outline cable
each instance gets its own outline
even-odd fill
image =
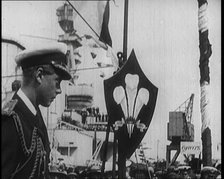
[[[58,39],[48,38],[49,37],[36,36],[32,35],[20,34],[21,36],[25,36],[35,38],[45,39],[50,40],[58,41]]]
[[[73,69],[69,71],[71,72],[81,71],[88,70],[92,70],[105,68],[109,68],[113,67],[111,64],[110,66],[98,67],[85,68],[77,69]],[[19,74],[15,75],[11,75],[5,76],[0,77],[3,79],[4,78],[8,78],[22,76],[22,74],[18,75]]]
[[[99,39],[100,37],[95,31],[89,24],[85,19],[75,8],[70,2],[69,0],[66,0],[76,12],[83,20],[88,26],[95,34]]]

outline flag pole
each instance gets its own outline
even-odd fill
[[[127,60],[127,44],[128,38],[127,40],[128,34],[128,0],[125,0],[124,9],[124,29],[123,34],[124,32],[123,37],[123,62],[126,62]]]
[[[124,5],[124,29],[123,34],[124,32],[123,37],[123,63],[124,65],[127,60],[127,44],[128,38],[127,40],[128,34],[128,0],[125,0]],[[118,178],[126,178],[126,156],[124,152],[122,152],[121,147],[119,143],[119,138],[118,141]]]
[[[199,36],[199,40],[200,58],[199,62],[200,74],[200,80],[201,96],[200,101],[201,115],[202,125],[201,129],[202,149],[202,160],[203,166],[212,166],[212,151],[211,134],[210,123],[211,119],[210,118],[210,112],[209,108],[210,104],[208,93],[209,85],[210,84],[209,69],[208,62],[209,64],[209,58],[212,54],[212,50],[211,45],[208,38],[208,25],[206,12],[208,3],[207,0],[198,0],[198,18]]]

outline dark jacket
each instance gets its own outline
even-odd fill
[[[10,178],[17,179],[35,178],[36,179],[48,178],[48,168],[50,148],[47,130],[40,112],[38,108],[36,117],[27,107],[17,94],[15,94],[10,102],[4,107],[2,111],[1,128],[2,131],[1,136],[1,167],[2,171],[1,178],[6,179]]]

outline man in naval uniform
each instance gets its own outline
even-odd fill
[[[61,80],[69,80],[71,77],[67,69],[67,59],[66,55],[67,49],[66,45],[61,43],[56,43],[54,45],[24,50],[17,55],[15,59],[17,65],[21,67],[23,72],[23,78],[21,88],[16,92],[12,98],[2,109],[1,130],[2,130],[1,134],[1,178],[6,179],[10,178],[17,179],[26,179],[31,178],[40,179],[49,177],[48,172],[49,155],[50,149],[49,140],[46,127],[41,114],[39,107],[41,105],[48,108],[52,102],[61,91],[60,84]]]

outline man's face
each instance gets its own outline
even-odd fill
[[[54,73],[52,74],[43,75],[42,81],[38,91],[38,103],[45,107],[49,107],[50,105],[56,97],[57,95],[61,93],[60,82],[61,84],[61,77]]]

